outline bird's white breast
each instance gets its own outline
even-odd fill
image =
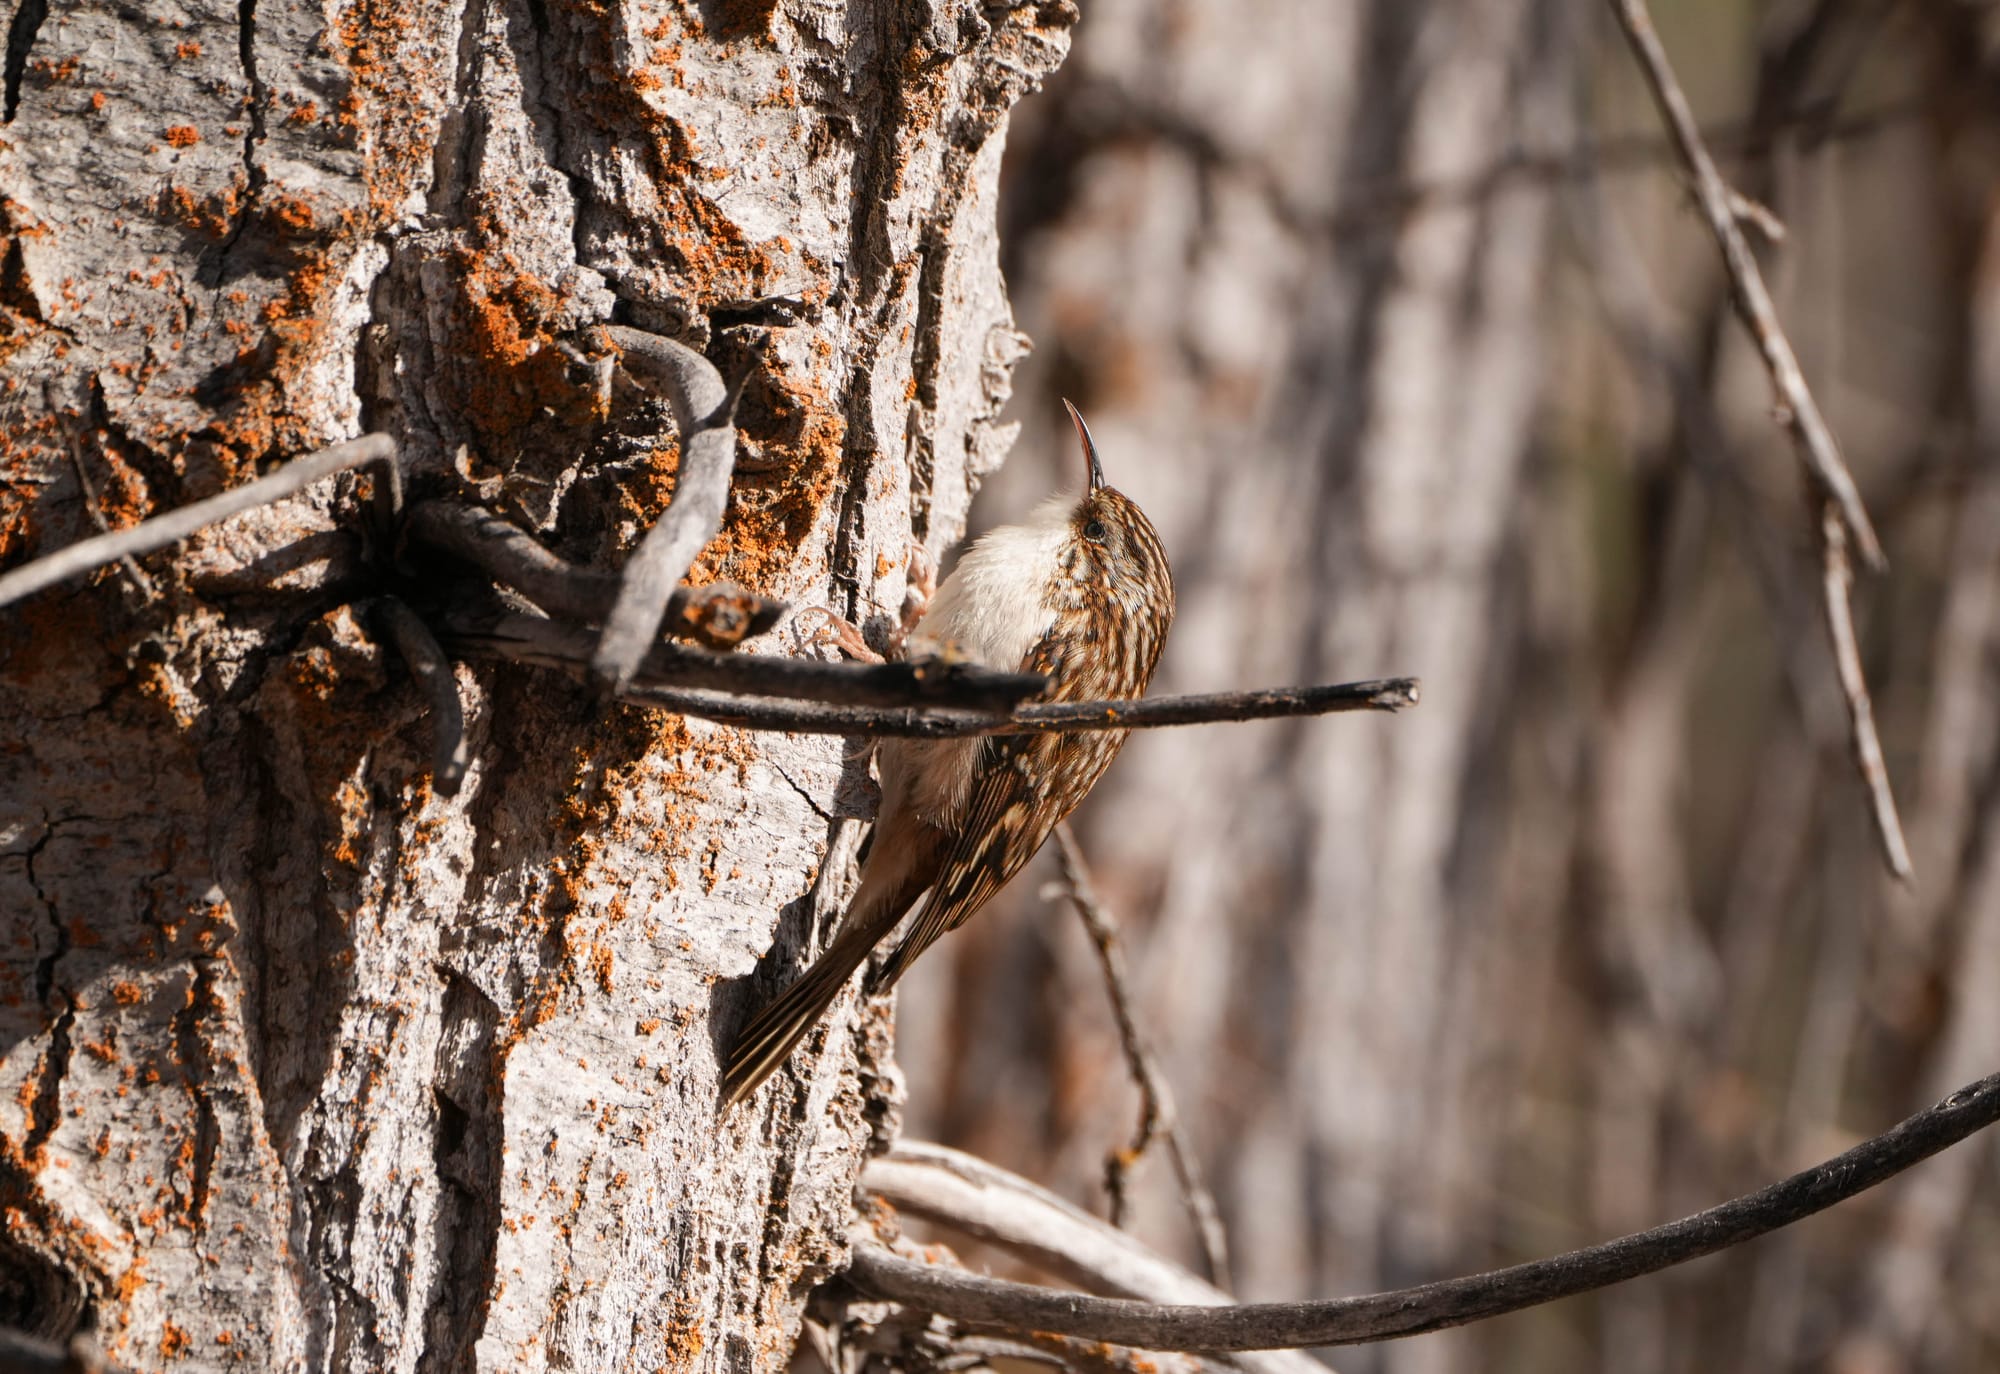
[[[1052,628],[1056,610],[1046,603],[1045,591],[1058,572],[1074,498],[1058,498],[1042,505],[1024,524],[998,527],[977,541],[942,582],[909,639],[912,655],[954,655],[1003,671],[1018,671],[1030,649]],[[912,804],[927,823],[949,829],[965,805],[978,739],[933,741],[886,740],[880,754],[884,812],[897,804]]]

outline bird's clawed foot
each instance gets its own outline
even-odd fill
[[[908,639],[926,611],[937,587],[937,561],[921,543],[913,538],[908,543],[908,572],[902,607],[897,621],[888,630],[886,652],[879,652],[868,644],[861,628],[826,606],[808,607],[804,613],[819,616],[823,622],[809,633],[807,642],[814,645],[830,645],[840,650],[850,660],[872,664],[905,661],[908,657]]]
[[[881,664],[890,660],[868,645],[860,628],[827,607],[814,605],[801,612],[801,616],[817,615],[823,622],[808,634],[807,643],[815,645],[830,645],[836,647],[849,659],[870,664]]]

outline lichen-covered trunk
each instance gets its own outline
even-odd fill
[[[88,1329],[128,1367],[320,1369],[781,1368],[807,1287],[837,1260],[853,1176],[884,1096],[864,1062],[880,1027],[845,1001],[808,1054],[751,1108],[718,1114],[714,1066],[767,949],[782,979],[844,892],[866,769],[839,741],[754,735],[605,703],[553,673],[459,666],[474,763],[456,798],[432,790],[423,696],[374,632],[370,603],[392,593],[420,605],[465,576],[394,547],[363,519],[364,477],[226,522],[179,548],[0,613],[0,1321],[59,1338]],[[809,0],[430,0],[113,5],[15,0],[0,151],[0,567],[247,480],[262,466],[364,430],[394,435],[415,491],[483,501],[575,559],[613,565],[672,495],[675,450],[659,411],[607,389],[590,327],[613,318],[689,340],[745,385],[737,476],[724,526],[695,573],[858,614],[899,603],[912,536],[941,549],[1012,435],[994,422],[1021,346],[998,277],[994,195],[1008,109],[1066,50],[1068,4],[836,6]]]

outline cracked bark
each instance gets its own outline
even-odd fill
[[[869,783],[840,740],[753,736],[598,701],[537,669],[458,667],[472,765],[456,798],[432,788],[425,695],[346,601],[390,592],[422,611],[462,591],[467,574],[428,564],[391,568],[358,476],[336,479],[145,559],[152,598],[114,568],[0,615],[0,717],[25,723],[0,760],[0,1321],[58,1338],[89,1328],[127,1368],[780,1368],[789,1357],[806,1288],[839,1260],[853,1177],[881,1104],[881,1011],[842,1007],[819,1045],[754,1108],[717,1120],[713,1067],[766,951],[789,967],[838,905]],[[0,566],[239,484],[276,460],[370,429],[397,437],[417,496],[456,496],[505,513],[570,561],[614,568],[671,494],[677,454],[661,407],[593,386],[591,330],[610,319],[676,334],[747,383],[731,509],[695,571],[800,604],[899,605],[912,524],[935,552],[957,537],[972,488],[1012,441],[996,418],[1019,346],[997,271],[993,197],[1008,110],[1066,51],[1070,6],[935,2],[886,14],[803,0],[756,5],[491,0],[403,5],[208,0],[163,23],[134,10],[21,2],[10,15],[0,185]]]

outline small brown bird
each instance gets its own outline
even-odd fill
[[[871,953],[928,889],[928,899],[875,978],[874,991],[886,989],[939,937],[964,923],[1019,870],[1099,780],[1124,742],[1125,731],[1007,735],[955,740],[888,740],[880,748],[881,804],[861,879],[834,942],[803,975],[748,1023],[730,1051],[721,1082],[726,1102],[740,1102],[781,1065]],[[1105,485],[1095,446],[1080,414],[1065,401],[1082,445],[1088,476],[1082,499],[1054,498],[1021,525],[998,528],[977,541],[941,586],[910,636],[913,651],[938,652],[946,647],[987,666],[1045,673],[1052,681],[1043,699],[1055,702],[1138,697],[1150,681],[1175,610],[1168,562],[1153,526],[1130,499]]]

